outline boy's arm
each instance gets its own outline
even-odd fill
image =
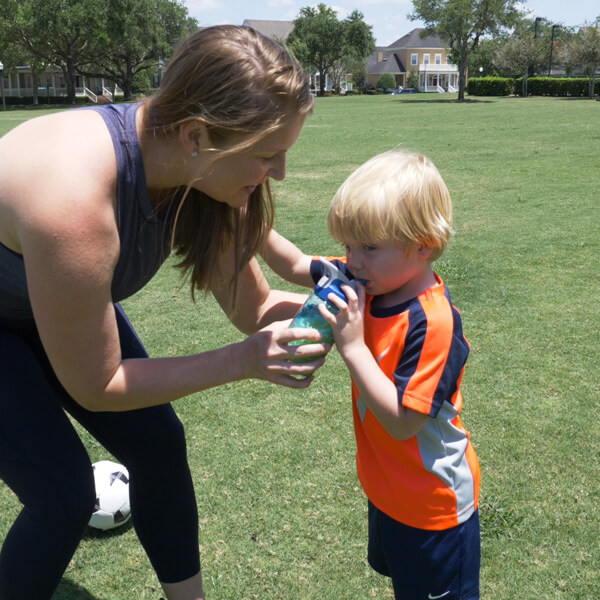
[[[407,408],[400,404],[396,385],[384,374],[364,341],[363,317],[365,302],[365,292],[362,285],[357,285],[358,295],[348,286],[342,286],[348,298],[348,304],[332,294],[328,298],[340,308],[340,312],[335,316],[323,307],[319,310],[332,326],[337,347],[340,354],[345,362],[365,404],[390,435],[399,440],[406,440],[415,435],[422,428],[429,418],[429,416]]]
[[[310,288],[314,287],[314,282],[310,273],[310,268],[312,256],[305,254],[296,246],[290,241],[272,229],[269,233],[264,247],[261,251],[260,254],[270,268],[278,275],[284,279],[294,284]]]

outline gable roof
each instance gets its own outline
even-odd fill
[[[276,38],[285,42],[294,28],[294,23],[291,21],[265,20],[258,20],[246,19],[241,25],[252,28],[272,39]]]
[[[401,74],[405,72],[405,69],[400,59],[396,53],[390,54],[384,59],[378,62],[378,52],[388,49],[379,47],[374,51],[376,52],[367,58],[366,69],[367,74],[380,75],[384,73]]]
[[[387,49],[401,49],[412,48],[416,49],[421,48],[437,48],[444,49],[446,46],[437,34],[427,36],[422,39],[421,34],[423,28],[417,28],[403,36],[388,46]]]

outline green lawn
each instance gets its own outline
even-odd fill
[[[308,252],[333,254],[341,251],[327,234],[326,217],[331,195],[352,170],[371,156],[394,147],[421,151],[432,158],[446,180],[454,200],[456,236],[437,266],[461,312],[472,349],[463,384],[465,424],[470,431],[482,465],[482,599],[487,600],[598,600],[600,596],[600,458],[598,338],[600,207],[598,188],[600,157],[600,103],[583,99],[481,98],[460,105],[446,95],[319,98],[298,142],[290,152],[287,179],[276,187],[278,201],[277,228]],[[256,381],[232,384],[178,402],[177,411],[185,423],[200,512],[205,589],[210,600],[331,600],[393,598],[388,580],[372,572],[366,562],[366,502],[355,474],[349,384],[341,359],[334,351],[310,390],[296,392]],[[241,338],[208,297],[191,304],[189,290],[168,263],[143,292],[124,304],[152,356],[199,352]],[[158,600],[161,592],[131,526],[115,533],[86,535],[54,600]],[[0,483],[0,540],[20,508],[14,496]],[[38,112],[0,112],[0,134]],[[82,434],[94,461],[108,456],[96,442]],[[268,272],[272,285],[283,285]]]

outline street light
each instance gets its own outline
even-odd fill
[[[535,19],[534,34],[534,40],[536,40],[538,36],[538,23],[543,22],[541,21],[546,21],[546,19],[541,17],[536,17]],[[535,65],[531,65],[529,69],[529,75],[531,78],[534,74]]]
[[[0,94],[2,98],[2,100],[3,110],[6,111],[6,106],[4,93],[3,76],[3,70],[4,66],[2,62],[0,62]]]
[[[537,37],[538,23],[542,21],[546,21],[546,19],[541,17],[536,17],[535,20],[534,39],[537,39]]]
[[[559,25],[552,25],[551,34],[551,43],[550,54],[549,65],[548,74],[549,78],[551,76],[552,62],[553,53],[554,41],[554,35],[555,29],[559,29],[562,27]]]

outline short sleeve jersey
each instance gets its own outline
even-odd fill
[[[373,307],[373,296],[367,296],[364,321],[366,343],[383,372],[397,385],[399,404],[430,417],[422,429],[412,438],[402,441],[393,438],[378,421],[361,398],[356,385],[352,383],[353,416],[357,446],[357,471],[364,491],[373,504],[395,520],[416,528],[431,530],[448,529],[466,521],[478,507],[480,476],[479,463],[468,433],[461,422],[462,397],[460,387],[470,347],[463,334],[460,314],[451,302],[449,292],[441,279],[436,275],[437,283],[417,297],[398,306],[383,309]],[[316,281],[320,275],[318,261],[312,260],[311,272]],[[344,260],[331,261],[348,273]]]

